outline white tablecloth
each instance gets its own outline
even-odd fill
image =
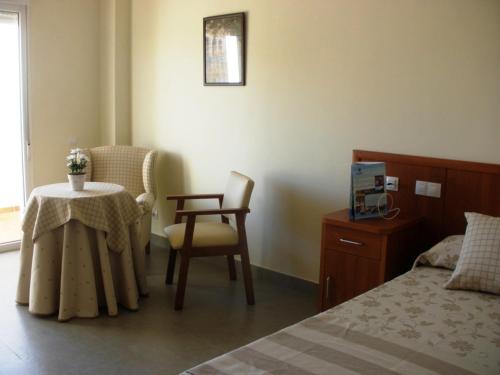
[[[118,314],[117,302],[131,310],[137,310],[139,294],[147,294],[147,288],[145,270],[145,253],[139,242],[139,219],[141,212],[133,197],[119,185],[95,182],[86,182],[84,192],[73,192],[68,184],[57,184],[44,186],[34,189],[28,202],[22,224],[23,234],[21,249],[21,266],[16,301],[21,304],[28,304],[30,313],[48,315],[58,312],[58,320],[67,320],[73,317],[94,317],[99,315],[99,306],[107,306],[108,315]]]

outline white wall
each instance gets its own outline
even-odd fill
[[[30,0],[28,14],[29,121],[31,132],[31,184],[35,186],[64,181],[66,177],[65,157],[75,141],[78,146],[92,147],[100,144],[100,95],[99,44],[99,0]]]
[[[161,227],[172,220],[172,209],[162,198],[167,193],[221,191],[229,171],[234,169],[252,176],[256,182],[248,224],[252,263],[310,280],[317,280],[319,267],[320,226],[322,214],[347,206],[351,152],[354,148],[487,162],[500,163],[500,2],[464,0],[366,0],[358,1],[248,0],[188,1],[132,0],[132,143],[158,148],[166,153],[160,164],[160,222],[155,222],[154,232],[161,235]],[[246,10],[248,17],[247,85],[243,87],[203,87],[202,17]]]

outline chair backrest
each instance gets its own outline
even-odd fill
[[[153,171],[156,152],[145,148],[118,145],[116,146],[103,146],[89,149],[90,157],[90,180],[92,181],[116,183],[122,185],[132,196],[136,197],[145,192],[150,192],[156,195]]]
[[[229,177],[224,194],[222,208],[248,208],[254,185],[254,181],[248,177],[232,170]],[[235,215],[225,215],[229,220],[231,224],[234,228],[236,225]]]

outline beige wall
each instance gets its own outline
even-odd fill
[[[29,171],[31,175],[31,185],[36,186],[48,183],[64,181],[66,177],[65,157],[69,149],[75,146],[74,142],[79,146],[94,146],[100,144],[99,115],[100,108],[99,85],[99,0],[32,0],[29,2],[28,17],[29,121],[31,133],[31,159]]]
[[[127,145],[131,143],[131,122],[130,115],[131,108],[130,95],[130,80],[131,76],[130,65],[130,42],[131,0],[100,0],[100,85],[101,89],[100,96],[101,100],[100,117],[101,140],[103,144],[116,144]]]
[[[104,144],[131,144],[130,109],[130,0],[30,0],[28,11],[29,120],[32,144],[29,171],[32,186],[66,180],[65,157],[71,147],[92,147]]]
[[[114,144],[116,137],[116,130],[115,126],[116,122],[115,89],[115,51],[116,37],[115,0],[101,0],[100,3],[100,89],[100,137],[103,144]]]
[[[116,99],[116,144],[127,145],[131,143],[131,53],[131,0],[115,0],[115,4],[116,19],[115,23],[116,31],[116,41],[115,50],[116,62],[115,66],[116,94],[115,101]]]
[[[229,1],[186,1],[134,0],[132,6],[132,131],[134,144],[154,147],[165,151],[160,170],[160,221],[155,221],[154,232],[160,234],[162,226],[171,221],[172,209],[162,198],[166,193],[222,191],[228,171],[235,169],[252,176],[256,182],[248,224],[251,258],[254,264],[310,280],[318,279],[321,214],[347,206],[351,150],[356,148],[488,162],[500,163],[500,2],[494,0],[334,1],[275,0]],[[248,15],[247,85],[243,87],[203,87],[202,17],[245,10]]]

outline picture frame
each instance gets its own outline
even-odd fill
[[[246,36],[245,13],[241,12],[208,17],[203,18],[204,74],[204,86],[242,86],[246,84]]]

